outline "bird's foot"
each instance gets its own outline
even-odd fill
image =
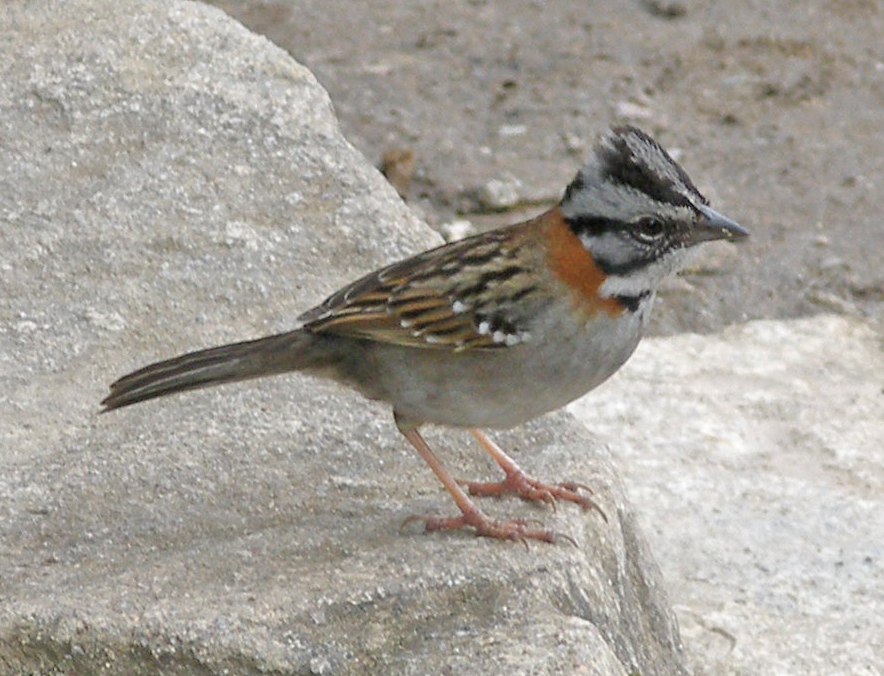
[[[584,485],[573,482],[564,482],[553,484],[546,484],[527,475],[523,470],[517,468],[507,472],[504,480],[497,482],[458,481],[461,485],[468,489],[470,494],[476,496],[492,496],[515,495],[525,500],[542,502],[552,505],[555,510],[556,500],[563,500],[576,503],[585,509],[596,509],[606,522],[607,517],[598,505],[591,499],[578,491],[582,489],[587,492],[591,492],[589,488]]]
[[[578,504],[585,509],[595,509],[607,523],[607,517],[598,505],[588,497],[578,492],[580,488],[589,493],[593,492],[584,485],[573,482],[564,482],[556,484],[545,484],[530,476],[490,438],[481,430],[473,428],[469,431],[479,443],[492,457],[505,473],[505,480],[498,482],[484,482],[459,481],[458,483],[467,488],[470,494],[478,496],[488,496],[515,495],[526,500],[543,502],[555,506],[557,500],[564,500]]]
[[[472,528],[478,536],[521,542],[527,546],[528,540],[537,540],[550,543],[554,543],[560,540],[566,540],[576,547],[576,542],[569,536],[549,530],[542,529],[542,523],[534,519],[498,520],[489,518],[481,511],[476,509],[463,512],[460,517],[445,517],[413,515],[405,519],[402,525],[417,521],[423,522],[426,532],[441,530],[453,530],[463,528]]]

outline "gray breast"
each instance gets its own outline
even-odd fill
[[[630,356],[638,343],[646,312],[628,313],[615,318],[604,316],[586,321],[576,321],[572,313],[552,310],[543,314],[531,331],[532,340],[512,347],[458,352],[375,344],[363,356],[365,369],[353,364],[349,381],[367,396],[390,402],[399,415],[417,421],[462,427],[509,428],[560,407],[588,392],[613,374]]]

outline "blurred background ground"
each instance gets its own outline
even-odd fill
[[[705,258],[701,267],[667,287],[655,314],[653,334],[711,330],[751,318],[789,318],[824,312],[871,316],[879,323],[884,312],[884,275],[880,193],[884,178],[884,8],[879,0],[764,1],[636,0],[620,3],[526,0],[377,1],[361,4],[344,0],[219,0],[213,3],[279,45],[312,70],[331,95],[345,134],[372,162],[394,159],[408,203],[430,224],[443,229],[455,219],[467,219],[476,229],[502,224],[536,212],[555,200],[587,154],[595,136],[612,123],[634,123],[651,132],[680,159],[714,205],[753,231],[752,245],[737,252],[725,247]]]

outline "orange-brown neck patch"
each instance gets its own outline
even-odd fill
[[[589,314],[604,312],[613,317],[620,315],[625,308],[614,298],[601,298],[598,294],[599,288],[607,277],[595,264],[590,254],[570,228],[559,208],[555,207],[543,216],[547,246],[547,261],[554,276],[572,291],[576,303]]]

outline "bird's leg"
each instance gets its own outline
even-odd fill
[[[442,464],[415,427],[406,426],[397,420],[401,432],[421,455],[451,495],[461,512],[461,517],[409,516],[402,524],[414,521],[423,521],[426,531],[458,529],[464,527],[472,527],[477,535],[502,539],[526,542],[530,539],[548,542],[554,542],[559,539],[573,540],[566,536],[550,531],[531,528],[532,522],[524,520],[501,521],[489,518],[479,509]]]
[[[556,484],[545,484],[529,476],[492,440],[483,431],[471,427],[470,432],[479,443],[492,457],[505,473],[505,478],[499,482],[484,482],[461,481],[460,483],[468,489],[471,495],[484,496],[500,496],[506,494],[512,494],[527,500],[545,502],[555,506],[555,500],[564,500],[576,503],[587,509],[592,508],[597,510],[607,522],[607,517],[601,509],[594,501],[578,492],[579,489],[590,490],[585,486],[572,482],[564,482]]]

